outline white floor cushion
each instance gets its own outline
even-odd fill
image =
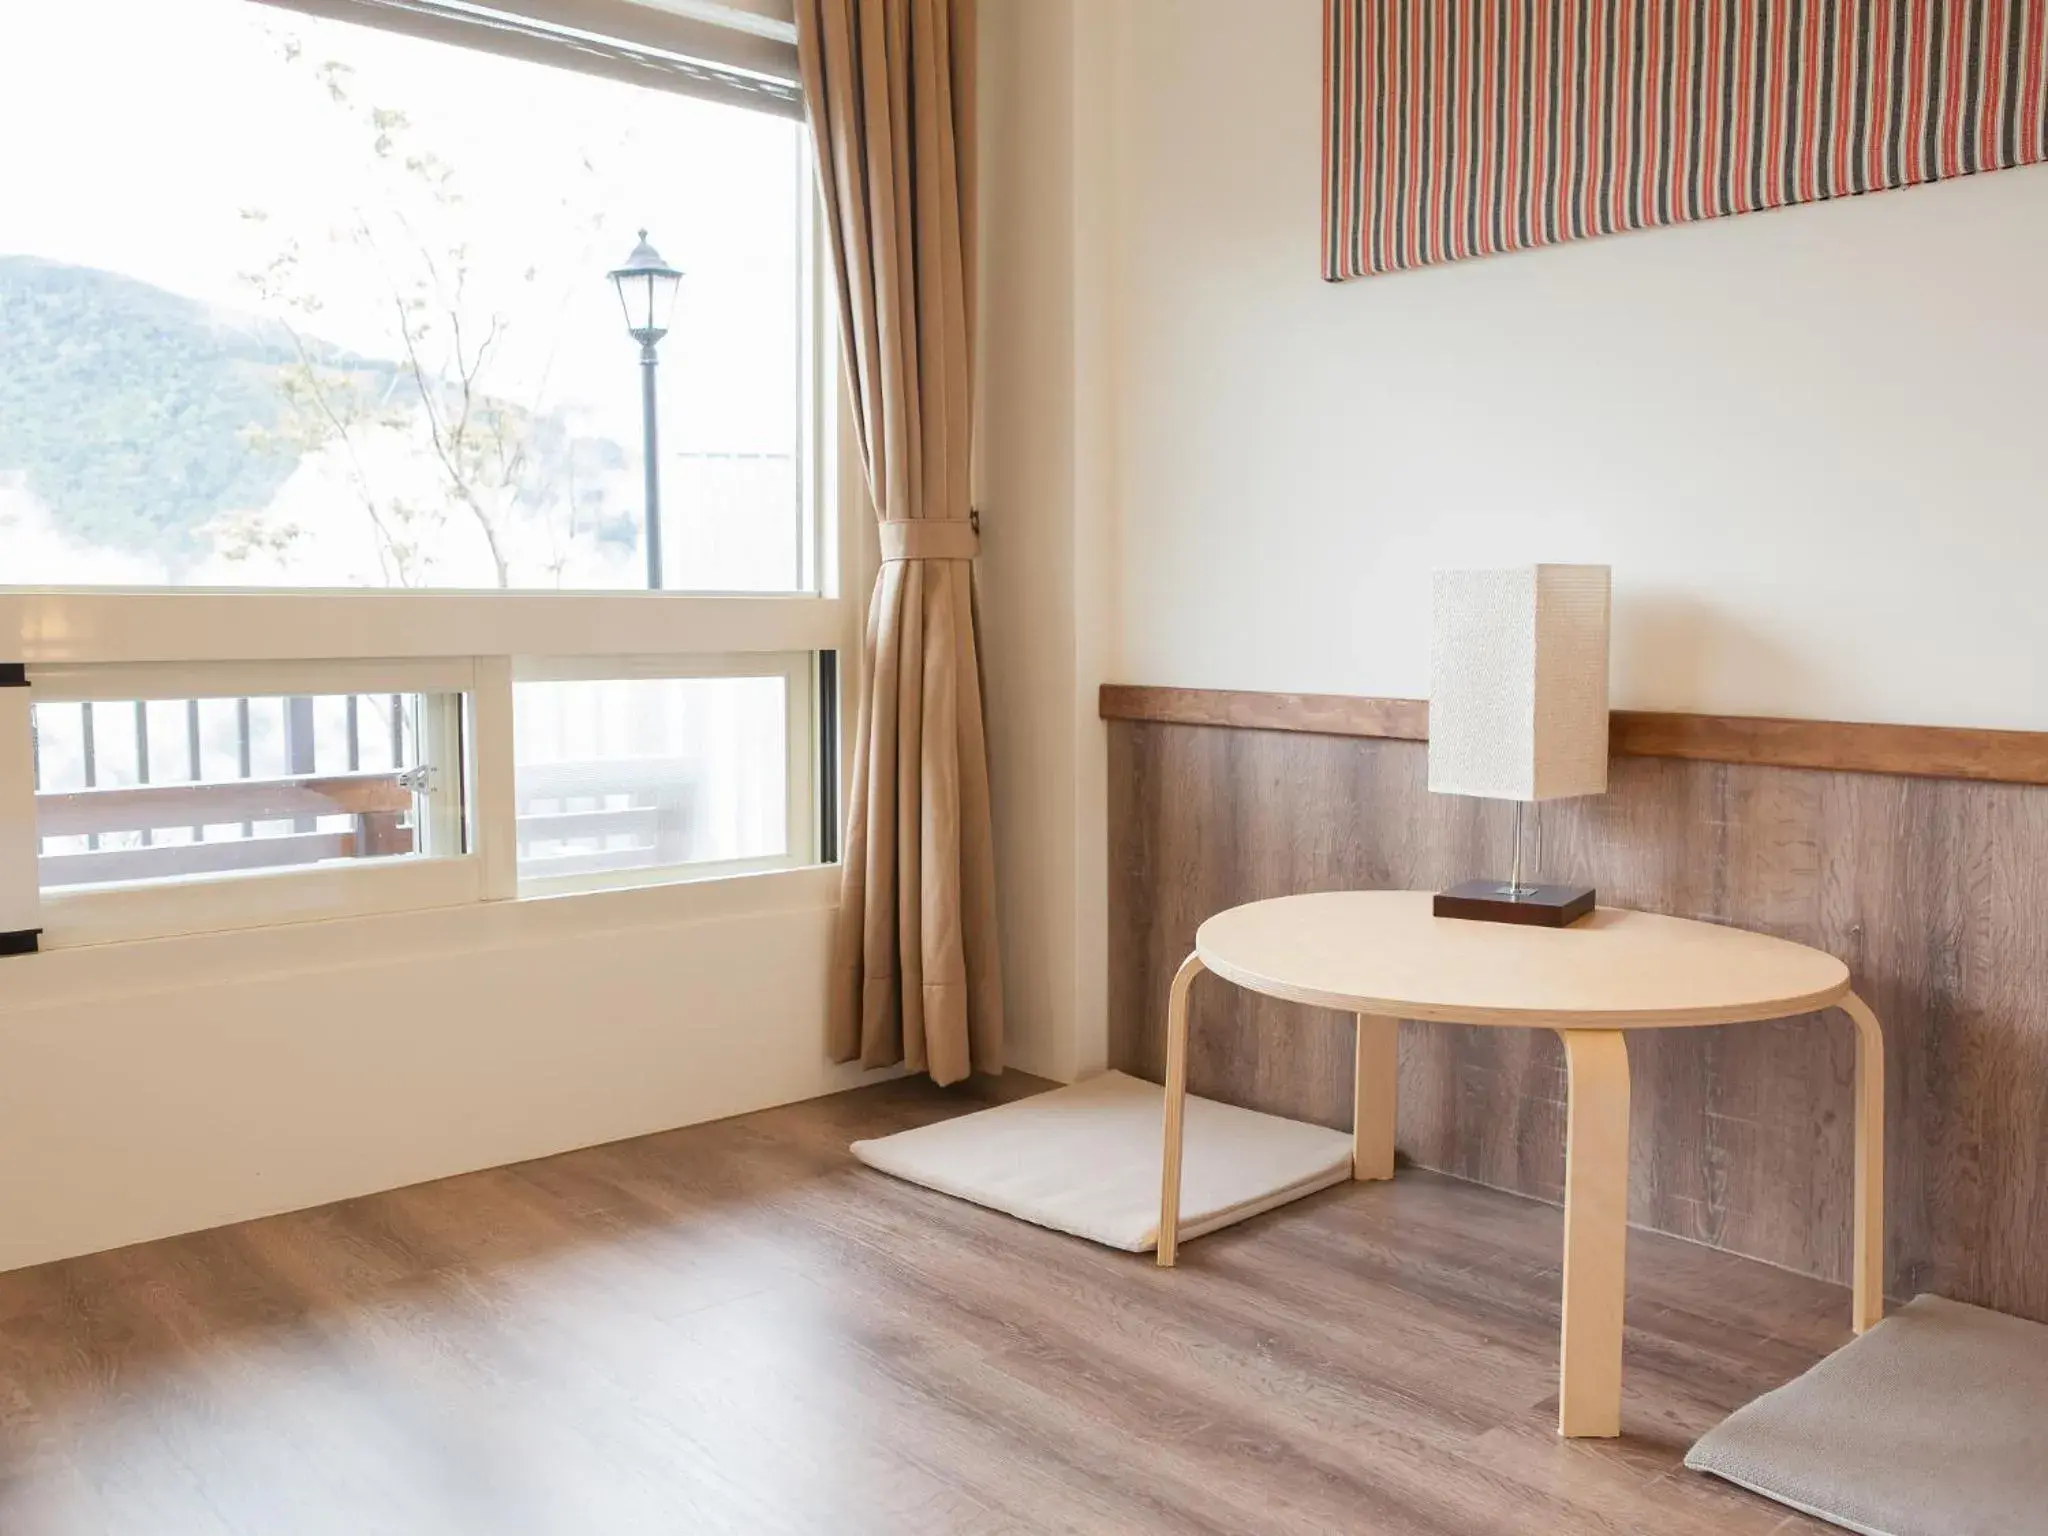
[[[854,1143],[851,1150],[862,1162],[911,1182],[1117,1249],[1141,1253],[1156,1246],[1164,1095],[1157,1085],[1111,1071],[1076,1085],[886,1137]],[[1191,1097],[1186,1108],[1181,1231],[1182,1240],[1220,1228],[1350,1178],[1351,1139],[1344,1133]]]

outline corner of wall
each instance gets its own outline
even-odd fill
[[[1093,703],[1112,633],[1105,608],[1111,594],[1109,490],[1113,434],[1108,418],[1113,347],[1100,319],[1108,300],[1109,246],[1106,91],[1114,76],[1104,50],[1120,7],[1063,0],[986,0],[982,29],[982,320],[978,498],[984,512],[984,632],[1010,1059],[1019,1068],[1068,1082],[1106,1064],[1106,838],[1104,834],[1104,740]]]
[[[1107,736],[1097,708],[1098,686],[1115,675],[1117,572],[1116,446],[1120,348],[1113,297],[1121,277],[1115,214],[1122,163],[1117,84],[1130,19],[1127,7],[1115,3],[1088,5],[1077,22],[1074,39],[1073,428],[1076,442],[1072,523],[1074,662],[1072,677],[1075,877],[1071,917],[1075,962],[1070,1037],[1076,1074],[1086,1076],[1109,1066]]]

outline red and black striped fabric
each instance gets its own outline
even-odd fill
[[[1824,199],[2048,159],[2048,0],[1325,0],[1323,275],[1336,280],[1603,234]]]

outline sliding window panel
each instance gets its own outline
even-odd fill
[[[794,73],[794,42],[748,12],[586,0],[491,8],[447,0],[310,0],[299,10],[222,0],[70,0],[8,6],[0,58],[0,143],[37,145],[7,177],[0,299],[12,347],[0,347],[8,429],[0,434],[0,585],[442,591],[807,591],[804,400],[837,348],[817,341],[811,152],[792,85],[773,114],[663,89],[700,54],[759,106],[768,68]],[[642,234],[682,276],[647,365],[609,274],[630,263]],[[651,584],[646,488],[656,488],[661,567]],[[118,101],[119,113],[80,118],[79,101]],[[639,22],[651,46],[610,36]]]
[[[798,867],[815,862],[817,765],[812,656],[798,655],[533,668],[514,688],[517,869],[522,893],[537,894],[694,879]]]
[[[473,900],[478,896],[477,862],[471,855],[467,697],[462,690],[408,686],[401,667],[374,675],[363,669],[300,669],[305,681],[290,692],[238,687],[234,668],[210,680],[203,669],[166,670],[147,688],[141,669],[71,674],[38,686],[31,710],[36,873],[51,945],[58,946],[300,921]],[[253,668],[242,676],[272,680],[273,668]],[[450,667],[426,668],[445,684]]]

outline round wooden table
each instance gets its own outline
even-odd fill
[[[1758,1022],[1839,1007],[1857,1026],[1852,1326],[1859,1334],[1882,1317],[1883,1042],[1877,1017],[1852,991],[1845,964],[1822,951],[1731,927],[1604,907],[1567,929],[1543,929],[1433,916],[1428,892],[1339,892],[1277,898],[1224,911],[1205,922],[1170,988],[1159,1263],[1170,1267],[1176,1259],[1190,985],[1205,970],[1255,992],[1357,1015],[1353,1177],[1388,1179],[1394,1170],[1397,1019],[1554,1029],[1565,1044],[1568,1084],[1559,1433],[1579,1437],[1619,1434],[1628,1163],[1629,1076],[1623,1030]]]

